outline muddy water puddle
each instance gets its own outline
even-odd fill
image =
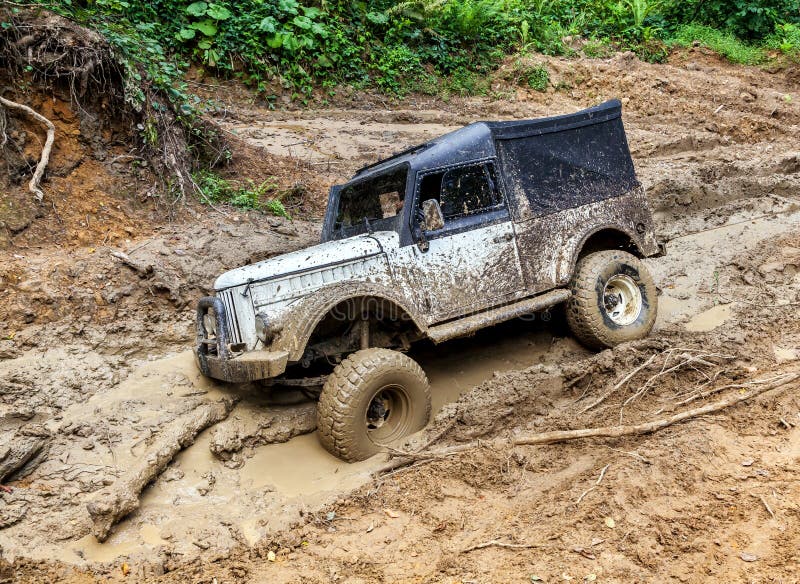
[[[315,433],[298,436],[284,443],[258,446],[240,468],[228,468],[210,452],[212,430],[206,430],[192,445],[177,456],[165,473],[143,492],[140,508],[120,524],[106,543],[100,544],[90,535],[73,542],[59,556],[66,561],[110,562],[120,557],[151,553],[166,543],[184,554],[197,554],[207,544],[218,549],[237,545],[230,533],[233,528],[251,545],[268,533],[287,527],[305,512],[319,508],[339,494],[356,488],[370,479],[371,473],[383,462],[379,457],[352,465],[338,460],[322,448]],[[479,333],[475,337],[454,341],[441,346],[421,345],[411,352],[425,370],[431,383],[434,413],[469,389],[491,377],[495,371],[525,368],[561,354],[584,351],[569,337],[555,340],[549,327],[540,322],[515,321]],[[187,352],[159,362],[148,363],[142,371],[102,398],[105,406],[110,400],[130,397],[132,392],[160,401],[154,394],[166,392],[164,380],[178,372],[206,391],[216,395],[217,388],[192,374],[191,354]],[[234,412],[240,416],[258,416],[258,408],[239,408]],[[180,393],[192,393],[192,387],[180,387]]]

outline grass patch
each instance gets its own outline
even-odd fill
[[[245,186],[228,181],[212,171],[203,170],[193,174],[193,178],[201,194],[201,200],[208,204],[227,204],[242,209],[261,210],[277,216],[290,218],[289,214],[281,201],[280,196],[266,197],[267,193],[275,191],[275,183],[271,181],[266,181],[257,186],[251,181]]]
[[[536,66],[529,69],[525,72],[525,80],[528,86],[532,89],[542,92],[546,91],[550,80],[548,70],[542,66]]]
[[[718,53],[730,61],[735,63],[747,65],[757,65],[763,63],[767,60],[767,54],[762,48],[751,46],[736,38],[733,34],[702,25],[690,24],[679,27],[670,43],[676,46],[689,47],[696,41],[702,45]]]

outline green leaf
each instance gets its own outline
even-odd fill
[[[267,39],[267,43],[270,48],[277,49],[283,46],[284,35],[282,33],[277,33]]]
[[[215,24],[210,20],[205,20],[192,24],[191,27],[199,31],[205,35],[210,37],[215,36],[218,30]]]
[[[186,7],[186,12],[191,15],[198,17],[205,15],[209,5],[205,2],[201,1],[199,2],[195,2]]]
[[[205,50],[210,49],[212,45],[212,41],[207,39],[205,40],[201,40],[197,45],[199,49],[201,49]]]
[[[333,66],[333,63],[326,55],[323,54],[319,55],[317,61],[320,66],[328,68]]]
[[[306,17],[313,19],[322,14],[323,14],[322,10],[315,7],[303,7],[302,9]]]
[[[381,25],[385,24],[389,21],[389,17],[386,13],[382,12],[368,12],[366,15],[368,21],[372,23],[377,25]]]
[[[178,40],[189,40],[194,38],[196,34],[196,30],[189,28],[182,28],[176,36]]]
[[[272,33],[276,32],[279,23],[277,21],[274,17],[270,16],[263,18],[259,25],[259,29],[267,33]]]
[[[293,14],[298,14],[298,9],[299,5],[296,0],[279,0],[278,5],[278,9],[284,13]]]
[[[231,17],[231,12],[226,8],[218,4],[210,4],[206,13],[210,17],[214,19],[219,21],[226,20]]]
[[[288,52],[292,53],[296,51],[300,48],[300,43],[297,36],[291,35],[285,35],[283,38],[283,46]]]
[[[306,30],[310,29],[312,25],[312,21],[308,17],[302,16],[296,16],[292,21],[293,24],[299,28]]]

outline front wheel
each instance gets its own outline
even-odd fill
[[[572,296],[567,304],[567,320],[572,333],[585,345],[594,349],[610,348],[623,342],[645,338],[653,328],[657,313],[657,294],[655,284],[645,265],[633,255],[619,250],[608,250],[589,254],[578,261],[571,284]]]
[[[386,349],[365,349],[352,354],[336,367],[324,384],[317,408],[318,434],[321,444],[332,454],[348,462],[361,461],[380,452],[382,446],[394,443],[423,428],[429,420],[431,409],[430,387],[426,375],[417,363],[402,353]]]

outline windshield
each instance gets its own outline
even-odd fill
[[[408,170],[407,165],[402,165],[380,175],[344,187],[340,192],[339,203],[333,228],[337,235],[347,237],[369,231],[398,231],[402,215]]]

